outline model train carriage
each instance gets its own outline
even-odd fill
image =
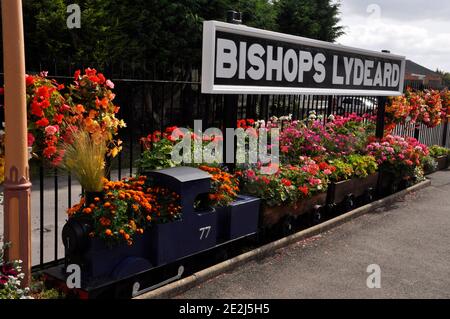
[[[199,210],[194,209],[194,202],[200,196],[209,192],[211,188],[211,175],[201,170],[188,167],[178,167],[149,172],[148,179],[158,186],[165,187],[179,194],[181,203],[182,215],[181,219],[169,223],[154,225],[142,235],[136,237],[132,246],[124,244],[109,247],[101,239],[89,238],[90,224],[82,220],[70,219],[63,229],[63,239],[66,250],[66,264],[78,264],[82,268],[83,284],[90,287],[125,278],[152,269],[210,249],[222,244],[256,233],[258,228],[260,199],[248,196],[239,196],[237,200],[226,207],[210,208]]]

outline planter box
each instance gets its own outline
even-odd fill
[[[150,260],[154,266],[160,266],[211,248],[217,244],[218,228],[218,215],[215,209],[205,212],[193,212],[194,218],[184,219],[165,224],[159,224],[154,226],[148,230],[150,238],[150,242],[148,248],[150,256]]]
[[[353,189],[352,193],[355,198],[360,197],[366,194],[368,190],[372,189],[376,190],[378,182],[379,177],[379,173],[377,171],[377,173],[370,175],[365,178],[356,178],[352,179]]]
[[[229,225],[228,240],[237,239],[257,232],[259,223],[260,203],[260,199],[255,197],[240,195],[238,199],[229,206]]]
[[[292,216],[297,217],[307,213],[311,212],[318,206],[325,206],[327,199],[327,193],[323,193],[317,194],[312,197],[308,199],[302,200],[297,203],[293,206],[286,206],[266,207],[263,209],[263,213],[262,220],[263,226],[270,227],[276,224],[284,217],[289,215]]]
[[[379,178],[378,189],[378,193],[381,195],[389,195],[406,188],[407,186],[407,181],[397,177],[394,174],[386,172],[381,172]]]
[[[177,260],[209,249],[217,245],[217,215],[215,209],[207,212],[194,212],[188,220],[183,219],[165,224],[158,224],[145,231],[143,235],[135,235],[133,245],[129,246],[125,243],[109,246],[100,238],[89,239],[88,247],[81,253],[72,253],[66,252],[66,260],[68,264],[78,264],[82,268],[83,280],[91,283],[93,279],[100,282],[112,279],[118,279],[162,265],[173,262]]]
[[[342,202],[347,199],[347,197],[353,193],[354,185],[353,181],[351,180],[347,180],[336,183],[333,182],[329,184],[328,190],[327,199],[328,204],[338,204]]]
[[[328,198],[327,200],[328,204],[337,204],[341,203],[347,199],[350,195],[354,198],[360,197],[366,194],[368,190],[373,189],[375,190],[377,187],[379,176],[378,171],[377,173],[370,175],[365,178],[355,178],[337,183],[330,183],[328,191]]]
[[[259,223],[260,199],[251,196],[239,195],[236,201],[232,202],[228,207],[221,207],[217,209],[219,229],[218,236],[218,242],[221,243],[247,236],[257,232]]]
[[[136,271],[143,271],[153,268],[149,259],[150,255],[148,248],[150,240],[149,234],[145,234],[140,236],[136,236],[132,246],[129,246],[125,243],[111,246],[107,246],[103,240],[95,238],[89,240],[89,247],[81,254],[66,254],[67,264],[78,264],[82,270],[82,280],[90,282],[93,280],[100,281],[111,279],[121,279],[131,274]]]
[[[435,159],[438,165],[437,166],[437,170],[443,170],[448,168],[449,164],[448,156],[442,156]]]

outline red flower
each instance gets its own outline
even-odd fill
[[[43,117],[45,118],[43,118],[40,120],[36,122],[36,126],[37,125],[41,127],[45,127],[48,126],[49,122],[47,118]]]
[[[44,149],[43,153],[46,158],[50,158],[54,155],[56,154],[57,150],[55,146],[49,146]]]
[[[87,68],[86,70],[85,68],[85,73],[88,77],[92,76],[96,76],[97,72],[96,69]]]
[[[284,186],[288,187],[292,186],[292,183],[289,179],[283,178],[281,181]]]
[[[10,265],[4,264],[1,269],[1,273],[7,276],[17,276],[19,273]]]
[[[55,114],[53,121],[59,124],[61,124],[64,117],[64,115],[60,114]]]
[[[308,195],[309,191],[308,187],[304,186],[301,186],[298,188],[300,192],[301,192],[306,196]]]
[[[26,86],[32,86],[34,83],[34,77],[30,75],[26,75]]]
[[[75,81],[78,81],[80,77],[81,73],[80,69],[79,71],[78,69],[76,72],[75,70],[74,77]]]
[[[33,102],[31,106],[31,113],[36,116],[40,117],[44,116],[43,110],[42,109],[40,103],[36,102]]]
[[[36,96],[42,100],[48,99],[50,97],[50,93],[48,87],[44,86],[40,86],[42,87],[37,88],[36,92]]]
[[[165,131],[166,133],[170,134],[177,129],[177,126],[173,126],[171,127],[167,127]]]
[[[102,73],[100,73],[98,74],[99,84],[104,84],[106,81],[106,79]]]

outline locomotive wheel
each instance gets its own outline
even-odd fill
[[[322,206],[316,206],[314,210],[311,214],[311,224],[313,225],[317,225],[321,223],[323,221]]]
[[[281,223],[280,228],[281,226],[280,231],[283,236],[287,236],[291,235],[294,231],[294,224],[295,218],[291,216],[286,216]]]
[[[343,208],[344,206],[344,211],[346,211],[347,212],[352,210],[355,206],[354,199],[352,195],[349,195],[344,202]]]
[[[374,192],[373,188],[369,188],[366,192],[364,196],[364,202],[367,203],[371,203],[374,199]]]

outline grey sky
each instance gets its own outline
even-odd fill
[[[440,69],[450,72],[450,0],[444,0],[340,0],[341,6],[341,23],[345,28],[346,34],[340,37],[336,42],[347,45],[375,50],[387,49],[394,53],[403,55],[412,60],[433,70]]]

